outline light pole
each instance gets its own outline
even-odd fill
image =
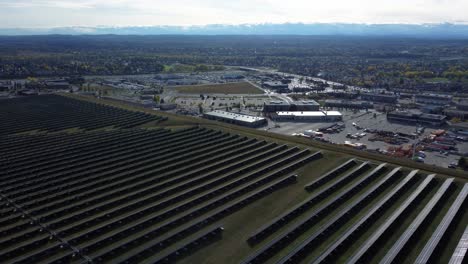
[[[413,146],[413,151],[412,160],[414,160],[415,156],[416,148],[418,145],[422,143],[422,142],[418,140],[418,142],[414,143]]]
[[[419,138],[419,136],[418,134],[417,143],[416,141],[413,145],[413,152],[412,159],[413,161],[415,157],[416,147],[422,143]],[[419,124],[416,124],[416,133],[415,133],[417,136],[418,132],[417,134]]]

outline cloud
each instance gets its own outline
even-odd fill
[[[0,1],[0,7],[9,8],[41,8],[39,7],[48,8],[54,8],[75,9],[92,8],[94,7],[90,2],[86,1],[79,1],[57,0],[37,0],[33,1],[29,0],[19,0],[15,1]]]
[[[53,26],[78,26],[113,25],[124,26],[147,25],[192,25],[217,24],[270,23],[299,22],[310,23],[316,22],[379,23],[433,23],[467,21],[468,0],[314,0],[238,0],[232,1],[210,0],[75,0],[0,0],[0,21],[2,25],[22,27],[40,26],[44,27]]]

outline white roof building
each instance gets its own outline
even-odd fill
[[[342,119],[342,115],[340,112],[336,111],[293,111],[291,112],[276,112],[276,113],[273,117],[273,119],[275,119],[279,121],[294,120],[311,121],[335,121],[340,120]]]
[[[267,123],[266,119],[262,117],[259,117],[242,114],[237,113],[233,113],[219,110],[215,110],[215,111],[208,112],[204,114],[205,118],[217,120],[235,124],[254,127],[263,125]]]

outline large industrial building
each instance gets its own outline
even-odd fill
[[[306,122],[321,122],[338,121],[342,121],[342,114],[337,111],[296,111],[292,112],[277,112],[271,115],[271,118],[276,121],[285,121]]]
[[[265,103],[264,108],[264,112],[284,112],[305,111],[319,111],[320,106],[316,101],[312,100],[305,100],[301,101],[298,101],[291,103],[286,102],[282,101],[272,101],[268,103]]]
[[[209,112],[208,112],[204,114],[204,117],[208,119],[239,125],[243,126],[252,127],[259,127],[263,126],[267,124],[267,120],[266,119],[262,117],[258,117],[242,114],[228,112],[224,111],[217,110]]]
[[[345,100],[326,100],[325,103],[325,107],[339,108],[358,109],[369,109],[373,108],[373,104],[368,102],[363,101]]]
[[[396,95],[390,94],[370,93],[365,93],[361,94],[361,99],[367,101],[382,103],[394,104],[397,103],[398,98],[397,97]]]
[[[431,94],[421,94],[415,96],[415,102],[419,104],[426,105],[450,105],[452,101],[452,97],[451,95]]]
[[[415,126],[418,125],[441,126],[446,124],[446,116],[442,115],[415,113],[400,111],[396,111],[387,114],[387,119],[390,121],[408,123],[414,124]]]
[[[462,120],[468,120],[468,100],[466,100],[458,103],[457,102],[456,108],[446,109],[444,112],[444,114],[451,118],[458,118]]]

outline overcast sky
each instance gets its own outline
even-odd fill
[[[468,0],[326,0],[320,1],[312,0],[161,0],[10,0],[0,0],[0,28],[25,27],[99,26],[138,26],[161,25],[186,25],[275,23],[296,22],[311,23],[318,22],[327,23],[334,22],[357,23],[408,23],[412,24],[427,23],[440,23],[444,22],[468,24]]]

